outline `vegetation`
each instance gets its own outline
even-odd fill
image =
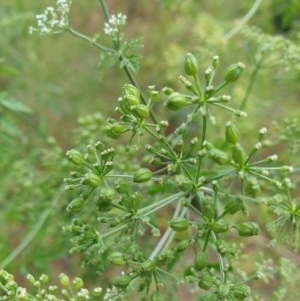
[[[282,7],[279,1],[256,0],[251,3],[229,0],[226,7],[219,1],[183,1],[169,0],[134,3],[130,1],[92,1],[88,4],[73,0],[43,1],[33,4],[26,0],[7,1],[3,5],[0,26],[2,30],[0,70],[0,126],[1,181],[0,300],[177,300],[181,298],[206,301],[263,300],[270,301],[297,300],[298,266],[300,211],[298,192],[300,122],[297,104],[300,60],[297,7],[297,1],[289,0]]]

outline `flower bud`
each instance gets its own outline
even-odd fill
[[[168,98],[166,103],[167,107],[171,110],[176,111],[184,107],[188,104],[188,102],[187,98],[183,95],[177,92],[173,92]]]
[[[233,64],[226,68],[224,76],[224,81],[227,83],[235,82],[241,75],[245,67],[245,66],[243,63],[239,62],[240,63]]]
[[[62,273],[59,275],[59,279],[62,286],[66,287],[68,286],[70,282],[69,278],[66,274]]]
[[[115,139],[119,138],[124,131],[124,128],[121,124],[117,123],[112,123],[114,124],[109,124],[106,128],[105,132],[108,137],[114,139]]]
[[[181,190],[184,191],[188,191],[192,190],[194,186],[192,181],[189,178],[182,174],[181,174],[177,176],[176,177],[176,183]]]
[[[188,220],[182,217],[179,217],[174,219],[170,221],[170,226],[174,231],[178,232],[181,232],[187,230],[189,226],[189,224]]]
[[[70,213],[77,213],[81,211],[84,206],[84,199],[82,197],[78,197],[78,198],[73,199],[68,205],[66,208],[66,211]]]
[[[226,301],[226,297],[229,295],[230,291],[230,286],[227,284],[220,284],[219,289],[218,287],[218,291],[217,293],[219,297],[223,300],[225,299]]]
[[[76,165],[80,165],[83,164],[84,160],[83,156],[78,150],[72,149],[68,151],[67,151],[66,155],[69,160],[74,164]]]
[[[194,55],[190,53],[187,53],[185,57],[184,68],[185,71],[187,75],[191,76],[195,76],[198,72],[198,69],[199,65],[198,61]]]
[[[243,223],[235,225],[235,227],[238,232],[240,236],[253,236],[258,234],[260,229],[258,224],[254,222],[246,222],[244,223]]]
[[[152,177],[153,174],[151,170],[147,168],[140,168],[134,175],[133,177],[133,181],[136,183],[140,183],[149,181]]]
[[[114,281],[114,285],[117,287],[124,288],[128,286],[132,280],[131,276],[127,275],[120,275],[116,277]]]
[[[225,136],[226,142],[234,145],[238,142],[240,138],[240,134],[238,129],[235,124],[231,122],[227,122],[226,127]]]

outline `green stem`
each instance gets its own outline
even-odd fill
[[[107,53],[113,53],[113,49],[108,48],[98,43],[93,39],[88,36],[84,35],[86,34],[81,33],[70,27],[68,30],[68,32],[90,43],[102,51],[103,51]]]
[[[146,105],[147,103],[146,98],[142,92],[142,91],[134,77],[130,70],[129,70],[127,66],[124,66],[123,68],[125,72],[125,73],[132,85],[136,86],[140,92],[142,102]],[[99,0],[106,22],[108,22],[110,17],[110,15],[105,0]],[[150,110],[150,117],[152,121],[156,124],[157,124],[157,122],[152,112]],[[113,41],[114,46],[115,50],[118,50],[119,48],[117,41]],[[123,57],[121,55],[119,59],[121,63],[123,61]]]
[[[227,33],[225,34],[224,39],[224,40],[228,40],[238,32],[250,19],[255,13],[261,4],[262,4],[263,0],[256,0],[250,9],[247,13],[241,20],[237,26],[236,26]]]
[[[44,211],[40,216],[39,218],[32,229],[26,236],[22,241],[13,251],[9,256],[2,261],[0,265],[0,269],[4,268],[8,265],[26,248],[36,236],[37,234],[45,223],[50,214],[61,196],[64,190],[64,186],[61,186],[56,194],[55,194],[50,203],[52,203]]]
[[[246,92],[239,109],[242,110],[244,110],[246,106],[251,92],[254,85],[255,79],[257,75],[260,68],[260,64],[256,62],[255,67],[251,75],[248,86]]]
[[[206,138],[207,122],[207,117],[208,116],[204,115],[202,121],[202,134],[200,150],[203,150],[203,145]],[[196,179],[198,180],[200,175],[202,159],[202,157],[199,157],[197,169]]]

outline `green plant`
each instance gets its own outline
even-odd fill
[[[297,199],[292,196],[294,186],[288,176],[294,171],[292,167],[276,163],[277,155],[265,154],[268,144],[266,127],[259,130],[255,144],[248,146],[239,129],[239,119],[247,117],[246,113],[232,106],[225,89],[235,84],[243,73],[245,65],[240,62],[232,64],[222,71],[219,57],[215,55],[206,69],[201,72],[198,60],[193,54],[187,53],[184,62],[185,75],[178,76],[183,89],[178,90],[171,87],[157,89],[152,84],[144,90],[139,87],[133,73],[137,71],[139,57],[136,53],[137,40],[124,40],[124,28],[127,18],[122,14],[110,16],[104,0],[100,1],[106,20],[104,31],[112,40],[112,47],[105,46],[97,40],[84,35],[72,28],[69,15],[71,2],[67,0],[57,0],[57,9],[47,8],[44,14],[37,16],[38,26],[30,31],[45,34],[68,32],[89,42],[102,52],[102,58],[116,64],[118,60],[130,83],[124,85],[115,110],[118,116],[104,121],[100,114],[81,120],[81,128],[76,133],[76,147],[66,152],[66,156],[74,168],[65,179],[66,187],[72,199],[65,209],[73,217],[71,222],[62,229],[70,236],[73,246],[69,252],[81,254],[83,266],[94,266],[98,273],[101,286],[91,290],[84,289],[82,278],[76,277],[73,282],[64,274],[59,275],[61,290],[56,286],[48,286],[48,277],[43,275],[37,280],[32,275],[28,275],[28,280],[33,286],[31,291],[17,285],[12,275],[4,270],[0,272],[0,287],[5,295],[0,300],[108,300],[176,300],[180,292],[196,300],[259,300],[255,291],[255,280],[267,280],[277,273],[281,276],[283,286],[287,285],[285,272],[292,273],[291,265],[283,259],[278,269],[269,260],[254,258],[256,265],[243,269],[243,257],[252,255],[247,243],[263,232],[266,222],[254,213],[270,211],[277,215],[266,226],[275,233],[272,245],[279,241],[298,249],[300,208]],[[162,105],[170,111],[179,112],[181,121],[175,124],[156,113]],[[273,294],[274,298],[266,300],[284,300],[288,292],[281,288]],[[214,125],[228,119],[224,124],[222,133],[216,133]]]

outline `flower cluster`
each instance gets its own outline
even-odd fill
[[[37,27],[29,27],[29,33],[31,34],[37,32],[42,35],[46,35],[60,33],[66,30],[69,26],[69,13],[71,5],[71,0],[57,0],[56,8],[52,7],[47,7],[44,12],[44,13],[36,15]]]
[[[113,38],[113,39],[120,36],[120,34],[127,23],[127,16],[121,13],[117,14],[119,15],[111,15],[110,19],[105,23],[104,28],[104,33],[109,36]]]

